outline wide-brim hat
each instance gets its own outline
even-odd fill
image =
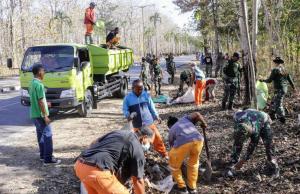
[[[276,57],[273,61],[274,63],[279,64],[283,64],[284,63],[284,59],[283,61],[280,57]]]

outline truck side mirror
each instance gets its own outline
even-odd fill
[[[7,66],[10,70],[12,67],[12,58],[8,58],[7,61]]]
[[[74,58],[74,67],[78,67],[79,65],[79,58],[75,57],[77,58]]]

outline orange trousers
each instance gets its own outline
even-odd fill
[[[91,166],[81,163],[80,161],[76,161],[74,168],[75,170],[76,175],[81,181],[84,185],[88,193],[89,194],[129,194],[129,192],[127,188],[119,182],[115,175],[110,172],[112,171],[103,171],[96,167]]]
[[[93,32],[93,25],[91,24],[86,24],[86,31],[85,35],[91,35]]]
[[[202,104],[202,100],[203,92],[205,88],[205,85],[206,81],[204,80],[196,80],[195,93],[195,103],[196,105],[200,105]]]
[[[155,124],[150,124],[152,125],[148,126],[153,132],[154,134],[154,138],[153,142],[154,150],[161,154],[164,157],[168,155],[168,153],[167,152],[161,136],[160,133]],[[140,130],[138,128],[134,128],[134,131]]]

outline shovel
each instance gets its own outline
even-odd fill
[[[205,180],[209,182],[210,182],[212,174],[212,170],[210,156],[209,151],[208,144],[206,136],[206,131],[205,133],[206,128],[203,128],[203,132],[205,147],[207,158],[205,170],[204,175],[203,175]]]

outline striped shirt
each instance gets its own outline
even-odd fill
[[[203,137],[199,132],[189,117],[190,116],[185,116],[180,119],[173,125],[169,131],[169,145],[175,148],[179,147],[184,144],[195,141],[203,141]]]
[[[204,80],[205,78],[205,74],[204,73],[199,67],[195,66],[194,68],[195,78],[197,80]]]

